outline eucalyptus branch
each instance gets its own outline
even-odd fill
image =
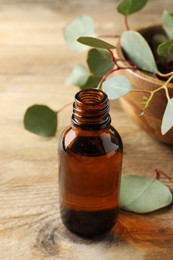
[[[165,90],[165,93],[168,101],[170,98],[167,86],[173,78],[173,75],[171,75],[167,81],[162,85],[156,89],[150,92],[150,96],[146,102],[144,107],[144,111],[149,105],[149,104],[151,101],[155,93],[163,89]]]
[[[150,95],[146,102],[145,103],[145,107],[144,105],[143,111],[148,107],[153,97],[156,92],[152,91],[151,90]]]
[[[103,83],[111,74],[119,69],[118,67],[115,68],[106,73],[107,74],[103,77],[98,85],[97,89],[101,89]]]
[[[163,85],[163,89],[165,90],[165,93],[168,101],[170,98],[167,86],[171,81],[173,78],[173,73]]]
[[[153,75],[153,77],[157,78],[157,74],[152,72],[153,71],[146,70],[139,67],[133,63],[129,60],[123,59],[116,59],[112,51],[110,50],[108,50],[111,56],[112,60],[118,68],[117,70],[120,69],[129,69],[134,70],[132,71],[138,70],[142,72],[143,72]],[[129,66],[123,67],[118,64],[118,62],[119,62],[128,62],[131,66],[130,68]]]
[[[139,67],[131,61],[130,60],[122,59],[116,59],[116,65],[121,69],[129,69],[134,70],[132,71],[139,70],[141,72],[147,73],[153,75],[154,78],[159,78],[157,77],[161,74],[157,74],[149,70],[143,69]],[[119,61],[122,62],[128,62],[131,66],[132,67],[124,66],[126,67],[122,67],[117,64]]]
[[[124,67],[118,66],[120,70],[121,69],[130,69],[134,71],[138,70],[138,71],[150,74],[155,78],[158,78],[158,74],[154,73],[153,72],[148,70],[142,69],[139,67],[135,65],[130,64],[133,66],[131,67],[127,67],[129,66]]]
[[[110,49],[108,50],[111,56],[113,62],[114,62],[118,69],[116,70],[121,69],[129,69],[134,70],[132,71],[138,70],[142,72],[147,73],[153,75],[153,77],[158,78],[156,77],[161,74],[159,74],[157,75],[157,74],[151,71],[144,69],[143,69],[139,67],[135,64],[129,60],[123,59],[116,59],[113,52]],[[130,64],[131,66],[132,67],[127,66],[123,67],[118,64],[118,62],[126,62]]]

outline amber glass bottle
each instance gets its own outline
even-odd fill
[[[116,221],[118,209],[119,188],[122,162],[122,142],[120,137],[116,130],[110,125],[111,121],[109,113],[109,101],[106,94],[100,90],[92,89],[78,92],[75,97],[75,101],[73,105],[72,124],[61,136],[59,142],[59,184],[60,212],[62,221],[69,230],[81,236],[88,237],[99,235],[111,229]]]

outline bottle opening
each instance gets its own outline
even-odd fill
[[[107,127],[110,123],[111,121],[109,113],[109,101],[107,95],[103,91],[96,89],[90,89],[86,90],[83,90],[78,92],[75,96],[75,101],[73,105],[73,110],[72,119],[73,125],[74,125],[86,130],[95,130]]]
[[[86,91],[80,91],[80,92],[76,94],[76,99],[86,105],[98,105],[98,104],[103,102],[107,99],[107,95],[101,91],[99,90],[94,89],[90,89]]]

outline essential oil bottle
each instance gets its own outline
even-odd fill
[[[119,193],[120,180],[122,164],[122,152],[123,148],[121,139],[119,134],[111,125],[111,119],[109,113],[109,101],[107,95],[100,90],[93,89],[79,91],[75,97],[75,101],[73,105],[73,112],[71,120],[71,126],[62,133],[59,142],[59,189],[60,213],[62,221],[69,230],[83,237],[91,237],[99,235],[108,231],[113,227],[117,220]]]

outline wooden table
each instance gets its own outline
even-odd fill
[[[57,145],[59,133],[70,123],[71,108],[69,106],[59,114],[59,126],[57,136],[49,139],[38,137],[25,130],[22,122],[25,111],[31,104],[45,104],[54,109],[59,109],[62,105],[73,101],[73,97],[78,89],[73,86],[65,86],[65,80],[76,63],[84,62],[85,54],[77,54],[70,52],[63,41],[62,29],[67,22],[81,14],[89,14],[97,21],[96,25],[98,33],[120,33],[124,28],[123,18],[115,13],[115,0],[106,1],[96,0],[92,1],[70,0],[63,1],[59,0],[29,1],[5,0],[0,2],[0,152],[0,259],[7,260],[35,260],[39,259],[64,260],[123,260],[160,259],[169,260],[173,259],[173,212],[172,207],[150,214],[142,215],[120,212],[118,224],[111,233],[99,239],[91,241],[82,239],[68,232],[62,225],[59,217],[58,202],[58,180]],[[173,177],[173,148],[153,140],[130,121],[121,109],[118,102],[111,102],[111,113],[114,125],[121,134],[124,144],[124,157],[123,174],[135,174],[151,176],[154,168],[158,167]],[[132,28],[136,26],[149,24],[160,21],[160,16],[163,9],[172,10],[172,1],[153,0],[149,2],[143,12],[130,17],[130,24]]]

